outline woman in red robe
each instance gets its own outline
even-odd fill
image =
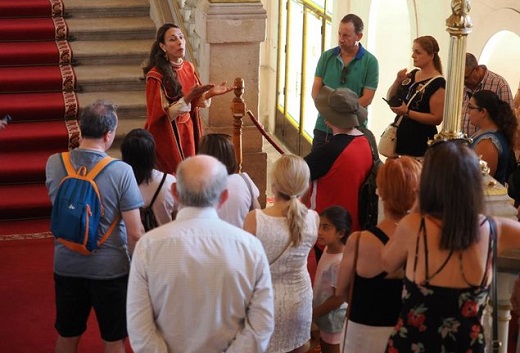
[[[184,60],[185,50],[185,38],[179,27],[168,22],[159,28],[156,39],[152,47],[148,64],[143,70],[146,76],[147,119],[144,127],[153,135],[156,143],[157,169],[175,175],[177,165],[187,157],[195,155],[199,139],[203,133],[203,128],[199,112],[199,107],[208,107],[212,96],[221,95],[231,91],[235,87],[226,87],[226,82],[216,85],[208,84],[202,85],[199,77],[192,63]]]

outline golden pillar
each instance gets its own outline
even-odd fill
[[[447,70],[445,100],[443,115],[443,124],[441,132],[435,136],[434,140],[457,139],[466,138],[461,131],[462,108],[464,81],[464,73],[467,35],[471,32],[472,22],[469,14],[470,8],[470,0],[451,0],[452,15],[446,20],[447,30],[450,34],[450,39],[449,56]]]

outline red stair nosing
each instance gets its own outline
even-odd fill
[[[3,130],[0,139],[0,151],[5,152],[9,152],[14,150],[19,152],[24,151],[31,151],[37,149],[41,149],[43,145],[46,149],[53,148],[60,148],[64,150],[68,148],[68,134],[64,120],[57,120],[55,121],[46,121],[23,123],[12,122]]]
[[[66,41],[53,41],[23,42],[0,42],[0,66],[22,66],[45,65],[70,64],[72,59],[72,53]],[[64,53],[60,54],[60,50],[57,48],[60,48]]]
[[[34,92],[61,92],[64,90],[73,90],[75,83],[73,79],[73,69],[69,64],[62,67],[56,65],[54,66],[11,67],[0,67],[0,93],[18,93],[23,92],[27,93]],[[65,81],[61,73],[70,73]],[[64,87],[67,82],[70,82],[68,87]]]
[[[0,17],[6,18],[33,17],[47,17],[63,15],[63,4],[59,1],[54,1],[54,6],[51,6],[49,0],[2,0],[0,3]]]
[[[5,184],[10,183],[45,182],[45,169],[48,158],[53,154],[65,151],[67,148],[55,148],[35,151],[0,153],[0,182]]]
[[[0,219],[4,220],[15,219],[30,218],[49,217],[52,208],[46,187],[43,183],[39,184],[0,185]]]
[[[20,93],[0,94],[0,116],[7,114],[11,115],[14,121],[20,122],[25,121],[41,121],[49,118],[53,120],[63,119],[65,116],[65,104],[63,94],[62,92],[53,92],[39,93],[34,93],[26,94]]]
[[[56,39],[56,33],[53,19],[49,17],[45,18],[0,18],[0,41],[24,41],[47,40],[52,40]]]
[[[6,220],[0,221],[0,241],[5,240],[28,239],[51,236],[50,231],[50,220],[49,216],[44,218],[12,220]]]

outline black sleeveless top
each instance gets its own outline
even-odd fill
[[[374,277],[370,278],[361,277],[356,273],[355,277],[351,303],[351,311],[349,320],[361,324],[372,326],[384,326],[382,327],[394,326],[399,315],[402,305],[401,295],[403,284],[401,279],[384,279],[388,274],[384,271]],[[368,231],[372,233],[384,244],[388,243],[389,238],[382,230],[376,227],[372,227]]]
[[[402,120],[397,130],[397,135],[396,152],[400,155],[406,155],[420,157],[424,156],[428,146],[428,141],[434,138],[437,133],[437,128],[435,124],[432,125],[423,123],[405,116]],[[442,77],[434,79],[423,89],[424,85],[431,79],[416,81],[415,77],[418,70],[411,71],[411,77],[403,82],[397,94],[405,103],[409,103],[410,110],[425,113],[430,113],[430,98],[439,88],[445,88],[446,81]],[[409,101],[417,90],[420,90],[411,103]]]
[[[487,302],[489,290],[487,273],[492,265],[492,250],[496,235],[491,230],[486,263],[486,270],[479,285],[473,285],[466,280],[462,263],[462,252],[459,253],[460,271],[469,287],[465,288],[453,288],[431,285],[429,281],[443,270],[453,253],[451,250],[445,261],[437,271],[430,276],[428,269],[428,249],[426,243],[426,232],[425,223],[423,217],[417,239],[416,248],[417,254],[421,232],[424,240],[426,279],[418,284],[404,277],[403,306],[397,322],[391,335],[385,352],[411,352],[415,349],[422,352],[444,352],[485,353],[485,343],[482,322],[482,314]],[[417,266],[417,256],[414,265],[414,276]]]

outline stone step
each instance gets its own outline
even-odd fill
[[[139,90],[142,92],[145,88],[145,83],[142,68],[138,65],[79,65],[74,68],[78,82],[77,87],[78,91],[83,92],[114,91],[130,91]]]
[[[154,22],[148,17],[126,17],[122,18],[116,17],[112,18],[106,17],[104,18],[71,18],[67,19],[67,23],[72,41],[95,41],[119,40],[123,41],[135,39],[147,39],[154,40],[156,29]]]
[[[149,1],[145,0],[64,0],[65,8],[65,16],[69,18],[79,18],[114,17],[129,17],[148,16],[150,12],[150,8]]]
[[[108,152],[112,156],[116,158],[121,158],[120,147],[125,136],[132,130],[138,128],[144,128],[145,119],[119,119],[118,125],[116,133],[116,137],[115,137],[112,145]]]
[[[83,65],[108,65],[113,64],[130,65],[128,64],[141,65],[147,59],[154,39],[136,39],[134,40],[126,40],[122,41],[118,40],[108,41],[78,41],[70,43],[72,49],[74,62]]]
[[[156,27],[150,16],[150,5],[148,0],[64,0],[69,32],[72,38],[70,44],[73,52],[74,68],[77,78],[79,107],[84,107],[101,98],[109,100],[116,104],[119,118],[117,133],[109,152],[112,156],[120,158],[120,145],[125,135],[132,129],[145,127],[146,113],[145,84],[143,78],[142,67],[148,56],[155,37]]]
[[[146,105],[145,92],[144,91],[109,91],[87,92],[81,92],[77,93],[79,106],[84,108],[98,99],[106,99],[113,102],[118,107],[117,111],[120,120],[133,119],[137,119],[142,121],[142,125],[144,126],[144,122],[146,118]]]

